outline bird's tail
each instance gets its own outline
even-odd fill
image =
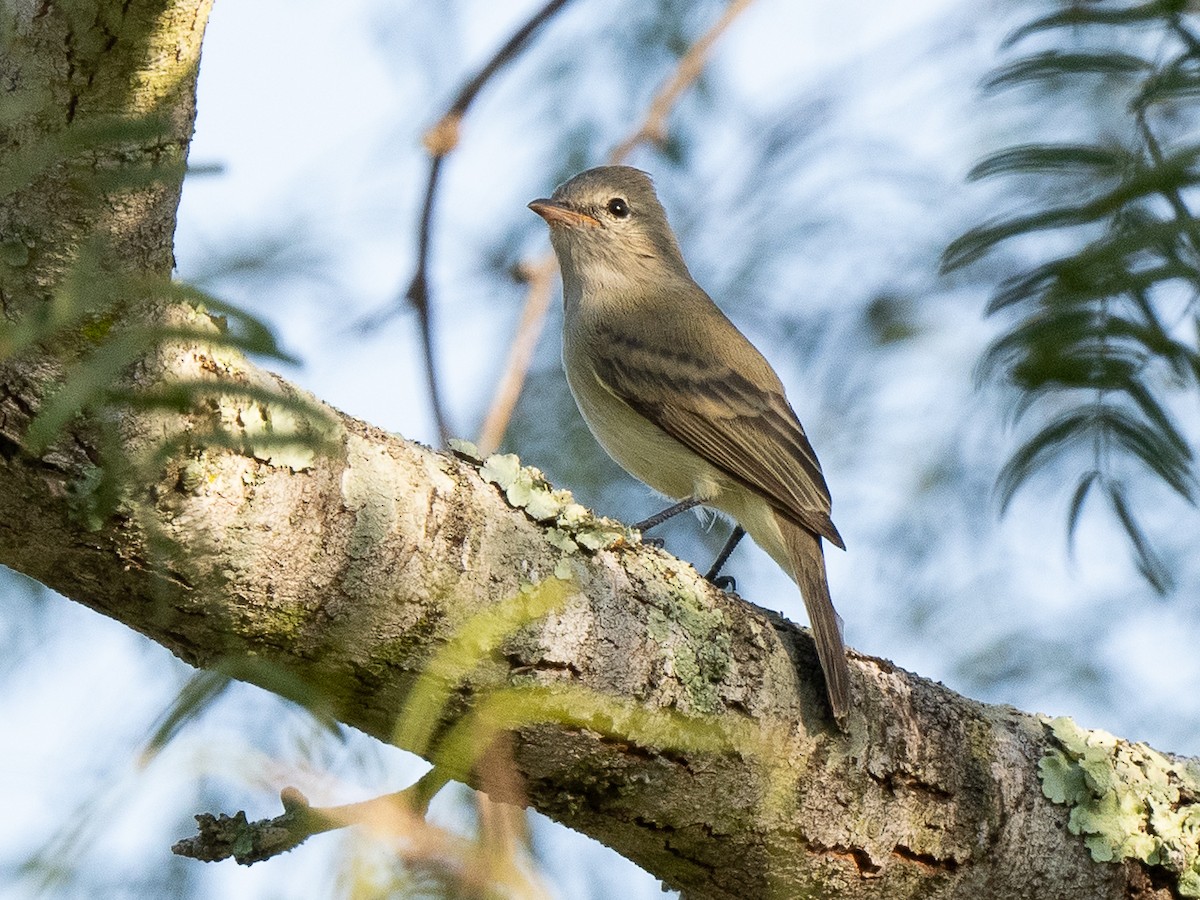
[[[801,590],[812,629],[832,711],[839,724],[843,724],[849,708],[849,672],[841,630],[842,623],[832,604],[829,590],[820,538],[797,524],[776,513],[776,521],[782,533],[795,579]]]

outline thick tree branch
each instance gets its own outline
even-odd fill
[[[199,667],[234,664],[243,678],[271,687],[286,675],[344,723],[421,754],[502,800],[526,804],[615,848],[692,897],[1113,898],[1173,896],[1196,857],[1184,837],[1197,793],[1186,767],[1157,754],[1011,710],[981,705],[878,660],[852,655],[854,708],[843,735],[829,723],[814,648],[808,633],[705,582],[691,567],[590,516],[507,457],[480,462],[437,453],[328,409],[326,454],[286,452],[269,439],[289,407],[265,397],[300,398],[300,392],[228,351],[206,315],[132,294],[108,317],[66,328],[55,342],[6,359],[0,371],[0,561],[137,630]],[[0,243],[20,242],[30,253],[5,255],[0,298],[9,317],[35,317],[54,305],[88,253],[102,261],[101,270],[168,282],[174,208],[193,111],[192,95],[205,1],[97,3],[94,18],[51,3],[17,10],[16,40],[0,57],[0,82],[28,113],[0,133]],[[113,406],[78,422],[44,454],[28,452],[25,432],[54,382],[128,316],[211,329],[212,341],[172,341],[125,371],[129,396],[178,384],[212,386],[184,411]],[[114,434],[144,477],[115,513],[96,516],[85,503],[105,437]],[[479,752],[499,735],[510,733],[516,778],[489,780]],[[142,117],[149,111],[164,125],[117,140],[97,126],[111,116]],[[80,190],[80,174],[143,165],[150,178],[94,180],[94,189]],[[28,146],[53,147],[46,158],[15,176],[12,161]],[[175,449],[165,463],[149,464],[164,446]]]

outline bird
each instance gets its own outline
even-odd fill
[[[843,728],[850,704],[850,679],[840,620],[830,597],[822,543],[846,547],[831,518],[831,496],[816,455],[773,367],[692,278],[649,174],[629,166],[602,166],[586,170],[559,185],[550,196],[527,204],[546,222],[562,276],[564,308],[562,354],[565,376],[581,414],[598,443],[627,472],[684,508],[698,503],[730,516],[797,583],[805,603],[834,719]]]

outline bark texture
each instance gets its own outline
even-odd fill
[[[1067,826],[1069,811],[1044,797],[1037,768],[1052,740],[1043,721],[1012,709],[983,706],[880,660],[851,656],[852,708],[844,735],[830,721],[809,633],[708,584],[690,566],[615,533],[590,552],[510,489],[508,497],[471,462],[430,450],[330,410],[330,452],[313,456],[254,448],[253,433],[281,420],[281,409],[233,390],[249,386],[294,398],[299,392],[212,343],[168,344],[125,371],[129,386],[147,389],[172,381],[206,381],[231,387],[181,414],[108,411],[131,453],[218,426],[247,438],[242,453],[188,441],[145,485],[145,493],[98,523],[81,512],[82,488],[95,478],[99,448],[95,421],[82,421],[45,453],[28,453],[24,432],[53,384],[86,352],[92,333],[81,325],[74,338],[5,361],[0,376],[0,561],[145,634],[196,666],[240,664],[240,676],[272,687],[281,672],[295,677],[343,722],[422,752],[402,723],[420,674],[475,618],[556,577],[567,582],[564,604],[515,631],[447,687],[449,699],[428,729],[439,739],[468,713],[490,703],[493,721],[511,715],[522,802],[613,847],[691,897],[1109,898],[1177,896],[1166,871],[1135,862],[1098,864]],[[7,54],[0,56],[0,153],[1,300],[9,320],[45,313],[89,246],[109,271],[168,277],[175,205],[194,112],[194,81],[208,3],[201,0],[54,3],[6,4]],[[112,119],[151,113],[167,124],[148,139],[83,139]],[[80,189],[80,174],[142,166],[152,175],[133,187]],[[141,302],[131,314],[204,329],[209,319],[191,309]],[[698,750],[680,715],[694,717],[709,751]],[[14,166],[31,147],[44,148],[25,171]]]

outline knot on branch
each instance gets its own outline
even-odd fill
[[[291,850],[321,829],[315,826],[306,798],[294,788],[287,788],[280,794],[285,812],[278,817],[249,822],[244,811],[239,811],[234,815],[202,813],[195,816],[199,833],[194,837],[181,840],[172,846],[172,853],[206,862],[217,862],[232,857],[238,864],[247,866]]]
[[[422,141],[425,148],[431,157],[436,158],[444,157],[454,150],[459,142],[462,114],[458,112],[449,112],[425,133]]]

